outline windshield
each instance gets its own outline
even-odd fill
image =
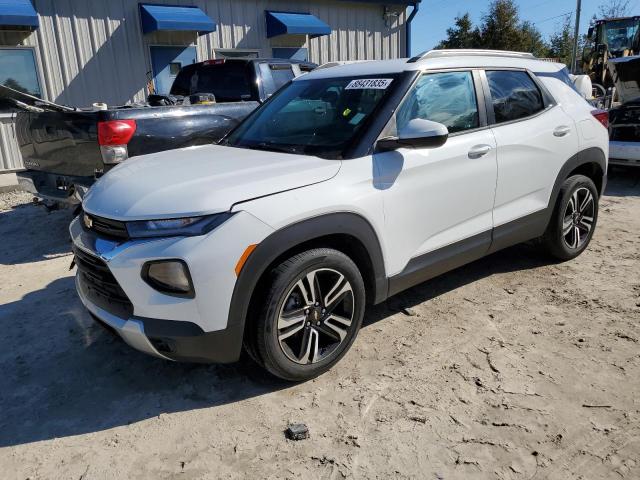
[[[186,66],[180,71],[171,88],[171,94],[185,96],[198,93],[208,93],[213,94],[218,102],[229,102],[253,99],[251,83],[252,76],[252,63],[244,61],[227,60],[223,63],[197,64]]]
[[[608,22],[606,25],[606,35],[605,42],[608,46],[609,50],[617,51],[619,50],[630,49],[633,43],[634,37],[637,34],[640,23],[637,19],[627,19]]]
[[[337,78],[293,81],[261,107],[252,113],[239,127],[231,133],[223,143],[230,146],[305,154],[334,159],[342,158],[344,152],[373,115],[397,79],[397,75],[387,75],[383,77],[365,78]]]

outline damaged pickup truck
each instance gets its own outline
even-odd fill
[[[608,60],[608,67],[615,84],[619,100],[619,104],[613,106],[609,111],[610,152],[609,159],[610,164],[640,167],[640,55],[612,59]]]
[[[242,121],[248,114],[290,80],[314,68],[314,64],[281,59],[219,59],[188,65],[179,72],[168,95],[151,95],[147,103],[113,107],[75,108],[57,105],[0,85],[0,102],[3,106],[18,111],[16,118],[17,138],[26,170],[18,173],[18,181],[23,188],[45,200],[45,205],[78,204],[85,193],[95,180],[115,165],[131,157],[185,147],[215,143]]]

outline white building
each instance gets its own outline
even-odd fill
[[[151,85],[161,91],[183,63],[232,56],[280,57],[304,59],[320,64],[331,61],[398,58],[409,55],[410,22],[421,0],[390,1],[355,0],[151,0],[147,3],[136,0],[32,0],[0,0],[0,84],[21,88],[47,100],[67,105],[85,107],[99,101],[114,105],[144,100]],[[0,174],[23,168],[12,121],[14,113],[0,110]]]

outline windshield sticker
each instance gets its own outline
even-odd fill
[[[346,86],[345,90],[358,89],[375,89],[382,90],[387,89],[390,84],[392,83],[393,79],[359,79],[357,80],[353,80]]]
[[[365,114],[363,113],[358,113],[353,116],[353,117],[349,122],[349,124],[356,125],[358,125],[362,120],[365,116]]]

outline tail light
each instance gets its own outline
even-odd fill
[[[226,59],[216,59],[212,60],[207,60],[203,62],[203,64],[208,66],[211,65],[221,65],[225,63],[226,61]]]
[[[608,111],[597,109],[599,110],[595,110],[591,111],[591,113],[597,121],[598,120],[605,128],[609,129],[609,116]]]
[[[136,124],[135,120],[112,120],[108,121],[98,122],[98,142],[100,146],[103,162],[108,165],[120,163],[128,158],[128,152],[127,145],[136,131]]]

